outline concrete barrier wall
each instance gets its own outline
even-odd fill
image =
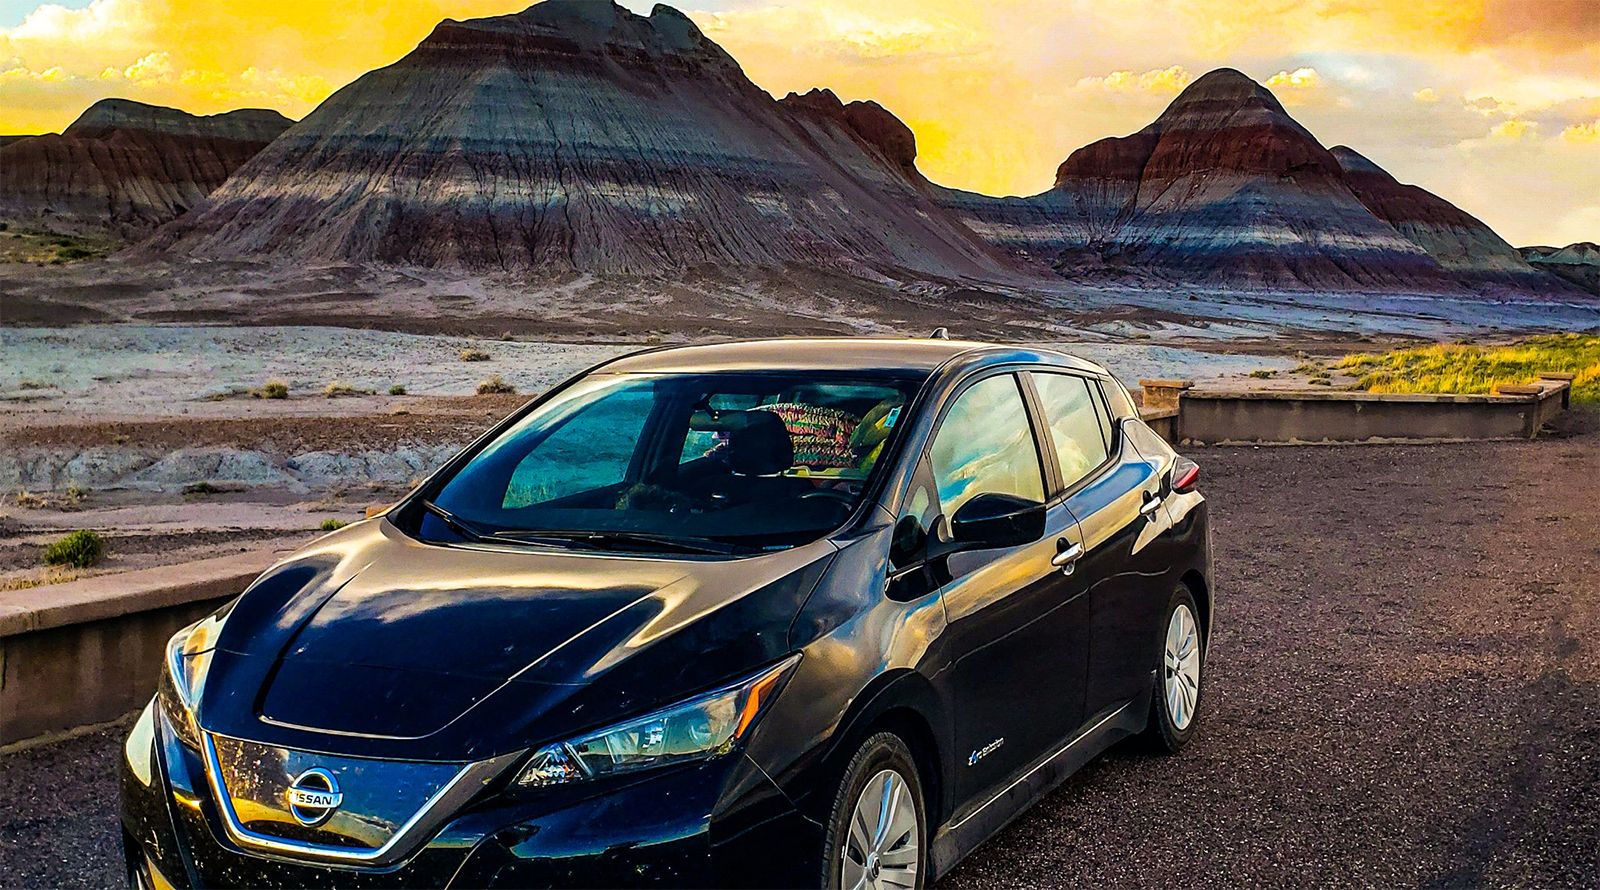
[[[1141,408],[1141,419],[1155,432],[1169,443],[1177,441],[1175,437],[1177,431],[1176,427],[1179,410],[1175,407],[1162,409]]]
[[[154,691],[163,663],[166,644],[174,632],[210,613],[243,589],[278,558],[277,553],[257,551],[175,566],[98,577],[0,594],[0,748],[56,732],[113,720],[143,705]]]
[[[1207,391],[1160,382],[1176,389],[1176,412],[1169,441],[1208,444],[1231,443],[1303,443],[1379,441],[1430,441],[1535,438],[1540,428],[1562,410],[1567,401],[1570,384],[1564,380],[1543,380],[1531,386],[1504,386],[1492,395],[1382,394],[1344,391]]]

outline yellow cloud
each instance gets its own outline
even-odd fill
[[[126,80],[137,83],[160,83],[169,81],[174,74],[170,52],[154,52],[145,56],[123,70],[122,75]]]
[[[1193,79],[1189,72],[1182,66],[1175,65],[1161,69],[1154,69],[1137,74],[1131,71],[1114,71],[1104,76],[1080,78],[1075,85],[1078,89],[1095,88],[1120,92],[1139,91],[1176,94],[1186,87]]]
[[[388,64],[409,52],[441,19],[501,14],[525,8],[531,0],[412,0],[397,4],[352,0],[320,0],[314,3],[277,0],[96,0],[82,10],[43,4],[14,28],[0,30],[1,73],[0,116],[7,132],[60,131],[95,99],[116,95],[207,114],[245,106],[269,106],[295,117],[303,116],[337,87],[372,69]]]
[[[1492,138],[1510,141],[1520,140],[1531,133],[1539,125],[1534,121],[1526,121],[1513,118],[1502,122],[1491,128],[1490,134]]]
[[[1593,122],[1584,124],[1575,124],[1564,129],[1561,134],[1562,139],[1568,142],[1581,145],[1600,145],[1600,118]]]
[[[1314,68],[1302,67],[1291,71],[1281,71],[1267,79],[1265,83],[1269,88],[1278,89],[1314,89],[1322,85],[1322,79]]]

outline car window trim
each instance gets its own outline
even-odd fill
[[[1120,460],[1123,444],[1122,437],[1119,433],[1115,438],[1115,448],[1108,445],[1106,459],[1079,479],[1070,484],[1063,484],[1058,467],[1054,483],[1057,487],[1057,492],[1046,499],[1047,507],[1062,503],[1101,477]],[[1065,369],[1039,369],[1029,368],[1024,373],[1025,377],[1037,373],[1075,377],[1084,381],[1088,389],[1091,400],[1095,399],[1099,394],[1096,379]],[[1052,430],[1049,425],[1048,418],[1043,412],[1041,399],[1041,416],[1044,420],[1040,427],[1040,437],[1046,443],[1054,461],[1055,449]],[[1114,430],[1119,432],[1120,423],[1112,425]],[[1034,385],[1030,378],[1029,385]]]

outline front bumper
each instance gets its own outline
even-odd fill
[[[147,708],[130,735],[121,766],[123,840],[131,885],[149,887],[459,887],[796,886],[816,883],[820,828],[799,813],[784,794],[742,754],[688,767],[670,769],[630,782],[564,789],[523,798],[491,794],[467,804],[415,853],[387,869],[333,867],[245,852],[227,839],[198,754],[180,744],[157,708]]]

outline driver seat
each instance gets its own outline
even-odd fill
[[[710,476],[696,485],[695,495],[729,505],[790,499],[813,487],[805,480],[777,475],[792,468],[794,460],[793,440],[782,419],[772,412],[756,409],[740,412],[729,418],[726,456],[729,473]]]

